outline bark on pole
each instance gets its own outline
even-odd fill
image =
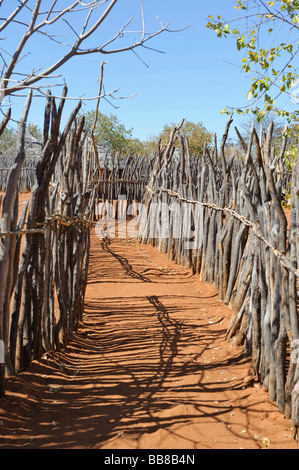
[[[20,120],[17,137],[17,154],[10,172],[6,194],[3,201],[2,210],[2,217],[0,227],[0,232],[9,232],[15,228],[13,222],[14,205],[16,203],[19,176],[25,158],[24,143],[27,120],[32,98],[32,90],[28,94]],[[8,343],[9,321],[9,303],[7,297],[10,296],[11,286],[9,282],[9,277],[10,271],[14,258],[14,253],[11,249],[13,243],[11,237],[1,237],[0,256],[0,340],[4,341],[6,361],[10,360],[7,353],[9,347]],[[0,381],[2,384],[0,387],[2,395],[4,394],[4,366],[2,363]]]

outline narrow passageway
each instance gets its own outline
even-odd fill
[[[34,361],[30,370],[8,380],[6,398],[0,402],[0,448],[58,448],[149,449],[298,448],[293,441],[289,422],[285,419],[251,375],[250,358],[246,357],[242,347],[231,347],[224,338],[232,312],[220,302],[213,286],[203,283],[187,269],[172,262],[155,248],[140,244],[135,239],[98,239],[93,230],[88,282],[83,321],[66,351],[46,353],[39,362]]]

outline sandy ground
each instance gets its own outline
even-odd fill
[[[8,379],[6,397],[0,401],[0,449],[24,448],[31,449],[274,449],[297,449],[290,423],[268,399],[268,394],[251,375],[250,358],[246,357],[242,348],[232,348],[225,340],[225,335],[232,313],[218,298],[215,287],[202,282],[188,270],[170,261],[155,248],[138,244],[136,240],[125,239],[99,240],[93,232],[89,276],[83,321],[69,346],[62,352],[49,352],[38,362],[34,361],[29,371]]]

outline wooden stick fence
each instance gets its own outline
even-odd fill
[[[129,206],[134,201],[142,201],[146,185],[148,182],[148,174],[152,159],[148,157],[134,157],[129,154],[121,168],[119,159],[116,159],[111,169],[104,167],[103,173],[99,182],[99,196],[102,201],[110,201],[117,200],[119,195],[125,196]]]
[[[144,199],[147,213],[139,218],[142,226],[140,242],[155,245],[172,260],[192,268],[193,272],[199,274],[202,280],[214,284],[218,290],[220,299],[231,307],[233,313],[226,339],[237,345],[243,345],[247,353],[251,355],[254,372],[268,392],[270,399],[277,402],[279,408],[292,422],[297,433],[299,422],[299,330],[298,298],[299,254],[299,157],[293,165],[290,224],[288,230],[286,217],[281,205],[282,190],[289,180],[273,167],[272,124],[262,143],[252,127],[248,145],[242,143],[246,152],[245,161],[234,159],[226,162],[225,144],[231,122],[230,118],[223,138],[219,156],[217,149],[206,150],[203,158],[191,158],[186,139],[178,132],[171,137],[170,145],[160,151],[150,176]],[[181,146],[180,159],[172,159],[174,140],[178,136]],[[279,169],[283,168],[283,151],[279,157]]]
[[[30,167],[21,168],[21,172],[19,180],[19,189],[20,193],[30,192],[36,181],[36,175],[35,166]],[[8,180],[11,168],[9,167],[0,167],[0,192],[6,192]]]
[[[177,193],[173,191],[161,188],[154,191],[154,192],[146,185],[145,189],[150,192],[152,197],[160,193],[166,193],[172,197],[174,197],[179,200],[186,203],[200,205],[200,206],[210,208],[216,211],[220,211],[231,215],[235,218],[241,221],[246,226],[251,228],[255,236],[262,241],[265,245],[269,247],[272,252],[280,261],[283,266],[291,272],[299,279],[299,270],[294,267],[287,258],[272,245],[260,232],[258,227],[252,222],[239,214],[233,210],[227,207],[221,208],[212,203],[202,203],[198,201],[193,200],[182,197]]]
[[[0,260],[0,337],[5,343],[5,366],[1,363],[0,396],[5,394],[5,369],[7,375],[15,374],[27,368],[33,359],[39,359],[44,352],[65,346],[72,337],[82,316],[88,269],[90,234],[97,190],[97,185],[88,181],[88,175],[96,171],[87,157],[86,135],[84,129],[84,118],[76,119],[81,103],[77,104],[70,116],[64,130],[60,133],[60,123],[67,90],[65,86],[58,108],[49,91],[45,109],[44,138],[41,156],[37,163],[35,170],[34,184],[30,186],[31,195],[19,218],[19,203],[20,177],[25,157],[24,142],[26,123],[31,101],[31,93],[29,93],[19,125],[15,160],[11,166],[2,205]]]
[[[219,148],[205,148],[202,158],[191,156],[187,140],[178,128],[173,130],[167,145],[159,148],[155,158],[113,157],[112,165],[99,168],[95,153],[89,150],[91,142],[84,130],[84,119],[75,119],[81,104],[76,106],[62,134],[59,130],[64,101],[63,97],[58,107],[49,92],[45,110],[44,137],[41,157],[36,167],[30,200],[18,219],[20,180],[24,158],[24,140],[25,124],[31,100],[29,93],[19,127],[16,158],[10,170],[2,207],[0,261],[0,337],[5,342],[6,372],[12,375],[27,367],[32,359],[39,358],[44,351],[61,348],[70,340],[82,316],[87,277],[91,224],[99,215],[96,210],[98,202],[117,200],[120,195],[125,196],[128,205],[135,201],[144,203],[145,211],[140,216],[140,242],[155,245],[171,259],[190,268],[205,282],[214,283],[221,300],[232,308],[232,316],[226,339],[237,345],[243,345],[247,353],[251,355],[254,372],[280,409],[292,422],[296,431],[299,427],[299,341],[298,301],[299,245],[299,160],[298,155],[291,174],[286,169],[283,158],[286,141],[282,142],[281,150],[275,155],[272,142],[273,124],[261,140],[253,126],[247,144],[236,130],[245,154],[245,159],[226,158],[226,144],[232,121],[230,117]],[[291,208],[289,226],[280,199],[291,180]],[[4,394],[4,367],[1,367],[0,396]],[[180,146],[179,156],[175,151],[176,138]]]

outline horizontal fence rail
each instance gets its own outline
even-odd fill
[[[171,190],[161,188],[157,189],[153,192],[147,185],[145,189],[150,192],[151,196],[152,197],[160,193],[165,193],[185,203],[195,205],[193,204],[199,205],[203,207],[209,208],[215,211],[220,211],[233,216],[237,220],[241,221],[241,223],[250,228],[255,236],[265,244],[280,261],[283,266],[291,272],[299,279],[299,270],[294,267],[287,258],[272,245],[260,232],[258,226],[251,221],[247,219],[233,210],[226,207],[219,207],[212,203],[206,203],[193,200],[180,196],[179,194]]]

